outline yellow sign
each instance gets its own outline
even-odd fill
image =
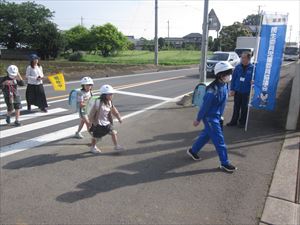
[[[64,91],[66,90],[65,81],[63,73],[59,73],[57,74],[48,76],[48,78],[51,83],[52,84],[55,91]]]

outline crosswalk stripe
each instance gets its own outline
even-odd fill
[[[16,127],[9,129],[7,129],[2,132],[1,133],[0,137],[3,138],[4,138],[31,131],[47,127],[58,124],[74,120],[79,118],[78,113],[73,113],[75,114],[72,114],[55,118],[47,120],[34,123],[26,125],[20,127]]]
[[[2,147],[0,151],[0,158],[14,154],[46,144],[51,142],[60,140],[66,138],[72,137],[78,126],[75,126],[57,131],[37,137],[27,140],[23,141],[13,144]],[[165,104],[171,102],[169,101],[165,101],[148,107],[139,111],[134,112],[126,115],[123,117],[123,120],[132,117],[161,106]],[[172,101],[179,99],[185,95],[181,95],[176,97],[171,100]],[[83,132],[87,130],[86,129],[85,126],[82,130]]]
[[[0,108],[5,108],[6,106],[5,102],[4,104],[0,104]],[[23,105],[27,103],[26,100],[22,100],[24,101],[21,101],[22,106]]]
[[[6,115],[7,111],[6,108],[5,110],[1,110],[0,112],[0,116],[5,115]],[[37,109],[39,108],[36,106],[31,106],[31,108],[32,110]],[[19,111],[24,111],[27,109],[24,109],[24,106],[22,106],[23,108]]]
[[[38,117],[42,117],[58,113],[67,111],[67,109],[61,108],[56,108],[48,110],[48,113],[41,112],[31,113],[33,114],[22,115],[20,116],[19,121],[23,121],[36,118]],[[1,119],[0,121],[0,125],[5,125],[6,123],[5,119]]]

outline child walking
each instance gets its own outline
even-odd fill
[[[92,132],[93,136],[91,143],[91,152],[96,153],[100,153],[101,151],[96,145],[97,141],[104,136],[108,134],[111,135],[115,150],[123,150],[124,148],[118,144],[117,136],[117,132],[113,127],[113,120],[112,115],[116,117],[121,124],[122,122],[121,117],[117,109],[112,103],[113,95],[115,91],[112,86],[108,85],[103,85],[100,89],[100,93],[101,95],[99,99],[97,99],[89,115],[89,119],[91,123],[91,127],[90,131]]]
[[[6,123],[9,124],[11,123],[11,115],[13,111],[14,108],[15,110],[15,123],[14,121],[15,126],[21,126],[21,124],[19,121],[20,113],[20,109],[22,108],[20,95],[17,89],[18,85],[21,86],[25,86],[25,84],[20,74],[19,73],[18,67],[14,65],[10,65],[7,69],[7,76],[4,77],[0,79],[0,83],[3,93],[6,105],[7,105],[7,110]]]
[[[84,123],[86,126],[88,130],[89,126],[90,128],[89,121],[86,111],[86,105],[89,100],[92,96],[92,88],[94,84],[93,80],[89,77],[83,77],[81,80],[81,84],[82,88],[81,89],[78,93],[77,103],[79,107],[79,113],[80,121],[77,132],[75,133],[75,137],[82,140],[83,136],[81,133],[82,127],[83,129]]]
[[[187,150],[187,154],[195,160],[200,160],[198,153],[209,140],[211,139],[216,149],[219,156],[220,164],[221,162],[220,168],[228,172],[234,172],[237,168],[231,164],[228,159],[227,152],[227,148],[224,139],[221,122],[221,118],[223,114],[225,107],[227,99],[228,93],[228,89],[227,85],[230,81],[233,68],[230,63],[221,61],[216,64],[214,69],[216,77],[214,81],[207,87],[206,93],[204,97],[202,106],[199,111],[197,118],[193,123],[195,127],[199,125],[201,120],[203,121],[205,128],[200,134],[198,138],[192,146],[192,147]]]

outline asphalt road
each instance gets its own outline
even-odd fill
[[[22,129],[8,131],[17,128],[2,126],[1,133],[8,136],[1,139],[1,200],[0,204],[1,224],[254,224],[258,223],[284,135],[282,129],[274,120],[270,121],[272,113],[253,112],[247,134],[236,128],[225,128],[225,137],[228,145],[230,158],[234,164],[238,166],[238,171],[232,175],[218,171],[218,160],[213,146],[209,143],[201,153],[202,162],[194,162],[185,154],[186,148],[190,146],[201,128],[195,128],[191,125],[197,109],[179,107],[173,102],[176,97],[191,91],[197,82],[197,70],[183,70],[137,76],[98,80],[95,87],[108,82],[126,93],[116,95],[114,102],[125,117],[124,123],[116,126],[119,133],[120,143],[126,147],[125,151],[118,153],[114,152],[109,136],[97,145],[104,151],[100,156],[89,153],[89,137],[79,140],[70,137],[76,129],[77,119],[66,122],[64,117],[61,122],[44,128],[39,128],[38,121],[48,125],[50,119],[60,120],[62,116],[68,116],[71,112],[65,100],[51,103],[49,109],[61,108],[67,110],[56,114],[39,116],[24,120]],[[230,100],[225,111],[225,120],[229,120],[232,108],[232,100]],[[48,98],[68,94],[53,92],[50,87],[46,87]],[[70,83],[68,90],[79,86],[75,83]],[[288,76],[288,71],[284,68],[281,75]],[[6,135],[10,132],[19,132],[19,135]],[[57,101],[66,97],[61,97],[49,101]],[[284,104],[279,107],[286,108]]]

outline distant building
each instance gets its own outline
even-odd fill
[[[174,48],[182,48],[184,41],[184,39],[182,38],[175,37],[171,37],[169,38],[165,38],[165,44],[168,46],[169,45]]]
[[[245,25],[245,27],[248,31],[252,33],[253,36],[256,36],[257,32],[259,32],[260,26],[252,25]]]
[[[186,44],[192,44],[197,47],[199,47],[197,46],[201,47],[202,35],[199,33],[191,33],[183,37],[185,45]]]

